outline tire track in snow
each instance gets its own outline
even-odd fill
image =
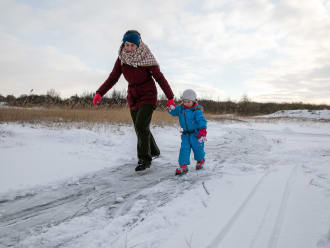
[[[273,230],[267,247],[270,248],[276,248],[277,246],[281,230],[285,216],[287,205],[291,190],[292,185],[294,181],[294,176],[296,173],[298,166],[295,166],[291,171],[286,183],[284,191],[282,197],[279,210],[278,213]]]
[[[236,221],[240,216],[244,210],[246,206],[254,196],[261,184],[268,175],[269,171],[262,176],[261,177],[247,196],[243,202],[232,216],[227,223],[213,240],[206,248],[215,248],[219,246],[219,245],[226,235],[230,230]]]

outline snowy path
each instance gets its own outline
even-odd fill
[[[0,230],[3,235],[0,239],[1,244],[11,245],[25,239],[30,234],[24,230],[33,229],[47,229],[65,222],[67,223],[76,217],[87,215],[97,209],[104,207],[106,208],[105,216],[109,222],[119,216],[122,216],[131,211],[137,201],[145,201],[145,203],[141,208],[126,225],[131,226],[141,219],[141,216],[146,214],[145,210],[150,211],[165,204],[181,192],[178,190],[176,178],[173,174],[173,165],[168,163],[160,163],[155,160],[154,164],[157,168],[143,175],[137,175],[134,171],[134,164],[126,164],[116,168],[105,169],[98,172],[87,177],[84,177],[73,183],[59,185],[56,189],[46,189],[34,194],[29,194],[17,198],[13,200],[2,200],[1,205],[6,214],[0,217]],[[74,239],[88,231],[81,227],[69,237],[51,243],[51,247],[65,246],[66,243],[74,242]],[[181,189],[186,189],[192,184],[205,177],[200,177],[183,184]],[[154,188],[159,188],[156,194],[149,194],[148,191]]]
[[[0,247],[180,247],[233,248],[242,247],[247,248],[303,247],[330,248],[330,149],[329,126],[325,123],[311,123],[281,122],[276,124],[252,122],[244,123],[214,123],[209,124],[209,135],[206,147],[207,155],[207,166],[205,170],[196,173],[192,167],[189,174],[182,177],[175,177],[174,173],[179,145],[179,135],[174,128],[155,128],[154,133],[162,149],[162,156],[154,161],[151,172],[137,176],[134,171],[134,156],[127,156],[127,151],[114,150],[116,164],[93,172],[87,172],[74,178],[66,179],[48,185],[4,192],[0,197]],[[92,161],[99,156],[100,164],[104,159],[104,149],[117,149],[116,141],[110,142],[93,132],[72,133],[68,131],[61,134],[48,130],[46,142],[56,146],[58,140],[67,145],[62,152],[69,148],[71,161],[84,159]],[[4,124],[1,128],[1,157],[11,161],[7,154],[17,150],[18,141],[14,138],[21,132],[26,136],[43,135],[43,131]],[[127,138],[133,138],[131,129],[123,127],[117,132],[118,136],[111,136],[111,140],[126,140],[126,149],[134,151],[135,147],[127,142]],[[84,146],[76,146],[81,140],[84,136]],[[96,146],[98,150],[84,150],[86,146],[92,149]],[[73,146],[77,149],[74,154],[71,150]],[[45,139],[37,139],[41,144]],[[32,143],[24,146],[32,147]],[[124,161],[120,164],[120,158]]]

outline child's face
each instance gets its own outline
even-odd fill
[[[193,103],[193,101],[184,99],[183,101],[182,99],[182,103],[186,106],[189,107],[193,106],[194,101]]]

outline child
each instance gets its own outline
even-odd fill
[[[182,104],[175,107],[175,105],[168,105],[168,112],[173,116],[178,116],[180,125],[183,130],[181,137],[181,145],[179,157],[179,168],[176,169],[176,175],[180,175],[184,174],[188,172],[188,167],[186,166],[190,164],[190,159],[191,147],[194,153],[194,158],[197,162],[196,166],[196,170],[202,169],[205,161],[204,142],[206,141],[207,127],[207,122],[204,116],[200,105],[198,105],[196,93],[192,89],[188,89],[183,92],[182,99]]]

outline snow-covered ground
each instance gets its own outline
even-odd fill
[[[0,247],[74,247],[103,248],[150,247],[261,248],[289,247],[310,248],[330,248],[330,122],[288,120],[270,121],[252,119],[243,121],[208,122],[208,140],[206,144],[207,162],[204,170],[196,172],[193,163],[188,174],[181,177],[174,176],[180,144],[180,133],[177,127],[153,127],[152,131],[161,149],[161,157],[154,160],[150,172],[137,175],[134,170],[136,161],[136,138],[132,127],[123,125],[95,125],[89,128],[62,127],[10,124],[0,124]]]
[[[282,110],[269,115],[263,116],[260,117],[272,118],[281,117],[296,118],[313,119],[317,119],[330,120],[330,110]]]

